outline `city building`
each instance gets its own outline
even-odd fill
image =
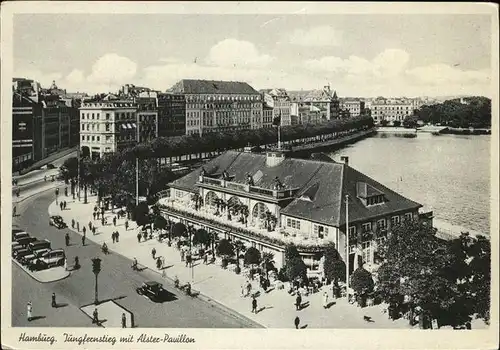
[[[157,96],[157,92],[141,92],[138,96],[134,98],[134,101],[137,106],[137,119],[136,123],[139,127],[138,133],[139,135],[139,142],[145,142],[150,141],[158,137],[158,119]]]
[[[265,128],[272,128],[273,126],[273,107],[270,106],[265,103],[263,105],[262,123],[262,127]]]
[[[273,119],[279,117],[281,121],[281,126],[287,126],[291,125],[291,117],[290,119],[291,111],[291,104],[290,99],[285,89],[279,88],[272,89],[260,90],[263,96],[263,101],[269,106],[273,108]]]
[[[12,129],[12,157],[13,171],[21,170],[35,162],[43,159],[56,152],[78,144],[78,111],[75,100],[63,100],[57,94],[43,95],[40,84],[32,80],[19,78],[14,78],[13,82]]]
[[[351,167],[346,159],[344,163],[325,161],[288,158],[282,150],[274,150],[263,154],[229,151],[210,161],[202,167],[171,183],[168,196],[159,200],[164,214],[169,220],[180,221],[218,233],[219,239],[241,240],[246,245],[255,247],[262,252],[272,252],[278,269],[283,266],[285,245],[289,243],[294,243],[308,268],[308,275],[313,276],[322,274],[321,256],[326,243],[334,242],[344,260],[346,256],[346,210],[348,205],[349,248],[350,268],[354,270],[355,255],[362,258],[367,267],[375,266],[377,262],[376,255],[377,243],[384,239],[393,226],[404,220],[418,220],[421,205],[400,195]],[[423,214],[420,219],[424,218],[432,225],[431,218]]]
[[[313,106],[320,110],[320,119],[323,121],[340,118],[340,102],[336,93],[336,90],[332,92],[329,85],[327,85],[321,90],[315,90],[309,93],[302,101],[307,105]]]
[[[345,99],[340,101],[340,109],[344,111],[348,111],[350,117],[355,117],[359,116],[364,113],[365,106],[365,102],[360,100],[354,99]]]
[[[260,93],[244,82],[221,81],[205,80],[194,80],[184,79],[175,84],[168,92],[176,94],[184,94],[186,103],[186,134],[200,134],[217,131],[251,129],[252,127],[252,120],[261,120],[263,105]]]
[[[80,107],[80,147],[88,147],[92,158],[97,158],[101,157],[106,153],[111,153],[127,147],[137,142],[137,105],[131,100],[120,100],[115,96],[109,95],[104,98],[97,100],[85,100]]]
[[[295,121],[299,124],[316,124],[321,122],[322,118],[321,109],[317,107],[310,103],[304,102],[299,96],[299,99],[295,98],[291,103],[291,119]],[[291,125],[294,125],[293,121]]]
[[[163,93],[159,93],[157,97],[158,113],[158,136],[162,137],[179,136],[186,135],[186,102],[184,94]]]
[[[119,90],[118,95],[122,98],[132,98],[138,96],[142,93],[146,92],[150,92],[153,91],[149,88],[136,86],[132,84],[124,84]]]
[[[371,115],[375,123],[379,123],[384,120],[390,123],[394,123],[396,121],[402,123],[406,117],[413,115],[414,109],[414,105],[412,101],[405,99],[388,99],[380,97],[371,102]]]

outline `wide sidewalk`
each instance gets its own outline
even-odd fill
[[[301,327],[315,328],[410,328],[408,321],[403,319],[395,321],[390,320],[381,305],[362,308],[347,303],[345,299],[329,299],[336,304],[327,309],[323,308],[323,291],[312,295],[303,297],[303,301],[307,306],[298,312],[294,306],[295,297],[290,295],[284,290],[272,290],[268,293],[264,293],[255,282],[253,290],[260,290],[257,309],[261,310],[256,314],[251,312],[251,298],[241,296],[241,287],[246,281],[245,276],[236,274],[229,270],[222,269],[218,263],[205,265],[200,261],[196,262],[194,269],[185,267],[185,263],[181,261],[179,252],[174,246],[168,247],[166,239],[162,244],[156,238],[138,243],[137,237],[138,229],[134,222],[129,221],[129,230],[125,231],[124,223],[126,219],[118,219],[116,228],[112,222],[113,214],[110,210],[105,213],[108,223],[104,228],[99,220],[93,220],[92,215],[93,209],[96,204],[96,196],[89,196],[87,205],[71,198],[62,196],[61,199],[67,201],[68,209],[61,211],[54,201],[49,207],[49,215],[61,215],[70,228],[72,219],[80,223],[80,229],[91,221],[97,227],[96,236],[87,229],[86,238],[100,244],[106,242],[110,250],[130,258],[137,258],[139,264],[159,273],[157,281],[161,281],[161,270],[156,269],[156,262],[151,255],[151,251],[154,247],[157,251],[156,255],[164,258],[164,263],[166,276],[172,280],[177,275],[181,283],[191,282],[194,274],[193,289],[235,311],[269,328],[294,328],[294,320],[297,315],[301,319]],[[112,243],[111,235],[114,230],[119,230],[119,243]],[[370,321],[366,321],[364,316],[369,317]],[[331,298],[331,289],[327,290]]]

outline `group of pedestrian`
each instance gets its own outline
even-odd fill
[[[59,206],[61,210],[61,211],[66,209],[67,207],[67,202],[65,201],[60,201]]]
[[[112,238],[112,242],[115,243],[115,242],[118,243],[119,241],[119,233],[118,231],[114,231],[111,236]]]
[[[97,219],[98,221],[100,217],[100,213],[98,211],[94,211],[93,214],[93,219],[95,220]]]
[[[241,291],[242,297],[246,297],[250,295],[252,289],[252,285],[249,280],[246,280],[245,284],[241,286]]]

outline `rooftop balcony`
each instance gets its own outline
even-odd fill
[[[272,231],[268,231],[265,227],[265,219],[256,218],[249,215],[247,224],[241,223],[239,214],[229,219],[226,211],[217,210],[217,208],[209,206],[202,206],[196,210],[194,202],[191,199],[166,197],[159,200],[160,207],[168,212],[180,214],[186,217],[201,220],[222,230],[242,235],[242,236],[283,248],[287,244],[292,243],[296,245],[298,249],[302,251],[313,252],[322,251],[324,245],[328,241],[321,239],[308,237],[300,233],[287,232],[284,228],[277,227]]]
[[[245,192],[251,194],[275,199],[279,200],[283,200],[293,198],[299,189],[283,189],[277,190],[269,189],[251,185],[234,182],[227,180],[216,178],[210,177],[206,176],[200,176],[199,179],[198,184],[204,184],[222,188],[226,188],[235,191]]]

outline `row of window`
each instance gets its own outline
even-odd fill
[[[189,102],[200,101],[259,101],[260,99],[260,95],[196,95],[192,96],[189,96],[185,99]]]
[[[291,218],[287,218],[287,227],[288,227],[299,230],[300,228],[300,220],[296,220]]]
[[[387,220],[385,218],[377,220],[377,228],[381,230],[386,229],[387,227]],[[362,232],[368,232],[372,230],[372,223],[370,222],[366,222],[361,225],[361,228]],[[397,215],[391,217],[391,225],[393,226],[399,224],[401,221],[401,216]],[[350,235],[354,235],[357,233],[356,228],[356,226],[350,226],[349,229],[349,233]],[[414,218],[413,217],[412,213],[405,213],[403,217],[404,217],[404,220],[411,220]]]
[[[384,197],[383,195],[380,195],[376,196],[369,197],[365,200],[367,201],[367,205],[373,205],[377,204],[384,203]]]
[[[404,109],[408,110],[413,107],[409,106],[395,106],[397,107],[391,106],[381,106],[380,105],[379,110],[404,110]],[[373,110],[377,110],[377,106],[373,106]]]
[[[99,120],[101,116],[101,112],[93,113],[88,112],[86,113],[82,112],[81,115],[81,119],[83,120],[87,119],[88,120]],[[119,112],[115,112],[115,119],[117,120],[124,119],[128,119],[135,118],[135,112],[125,112],[121,113]],[[110,120],[111,118],[111,113],[105,113],[105,120]]]

